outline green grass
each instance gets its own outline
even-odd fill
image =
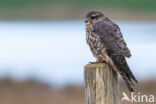
[[[72,5],[76,4],[78,5],[95,6],[104,6],[116,8],[126,8],[130,9],[145,10],[156,10],[156,0],[0,0],[0,6],[5,8],[10,7],[21,7],[30,6],[39,5],[54,4],[52,5],[57,4]]]
[[[37,18],[43,16],[41,15],[45,15],[44,17],[50,18],[54,17],[58,18],[62,18],[67,17],[68,19],[67,12],[70,18],[71,17],[77,17],[73,14],[74,12],[80,15],[79,17],[83,17],[81,16],[84,15],[83,11],[87,11],[92,9],[103,10],[107,12],[109,12],[110,9],[112,14],[115,13],[125,12],[121,14],[123,14],[127,13],[127,14],[131,13],[132,16],[133,14],[133,13],[137,15],[137,13],[145,14],[145,16],[151,15],[152,16],[156,17],[156,0],[0,0],[0,19],[5,19],[9,18],[10,19],[19,18],[23,19],[28,18]],[[51,13],[57,14],[55,15],[48,15]],[[43,13],[38,13],[40,11]],[[53,13],[55,12],[60,12],[58,13]],[[58,15],[58,14],[62,14],[63,15]]]

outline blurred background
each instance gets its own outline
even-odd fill
[[[84,93],[83,66],[91,61],[95,61],[95,59],[92,55],[85,41],[85,26],[84,21],[86,13],[92,10],[97,10],[102,12],[119,25],[133,57],[127,60],[132,71],[140,83],[136,87],[136,93],[139,92],[142,94],[151,95],[156,95],[156,63],[155,65],[156,51],[156,0],[0,0],[0,104],[73,104],[84,104]],[[128,90],[120,77],[121,93],[121,98],[123,91],[128,93]],[[123,104],[128,104],[128,102],[123,102]]]

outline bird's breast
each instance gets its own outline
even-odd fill
[[[86,40],[90,48],[92,53],[93,53],[94,57],[98,58],[96,59],[100,61],[104,60],[106,54],[106,50],[105,49],[104,44],[101,43],[100,38],[94,31],[93,29],[89,28],[87,28],[86,31]]]

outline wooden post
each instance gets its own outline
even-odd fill
[[[86,103],[84,104],[120,104],[120,99],[118,83],[118,78],[117,74],[110,66],[105,63],[99,63],[97,64],[89,64],[85,66],[84,76],[85,78],[85,97]]]

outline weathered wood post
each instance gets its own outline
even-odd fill
[[[97,64],[89,64],[85,66],[84,76],[85,78],[85,97],[86,103],[84,104],[120,104],[119,89],[118,82],[118,78],[117,74],[110,66],[105,63],[99,63]]]

